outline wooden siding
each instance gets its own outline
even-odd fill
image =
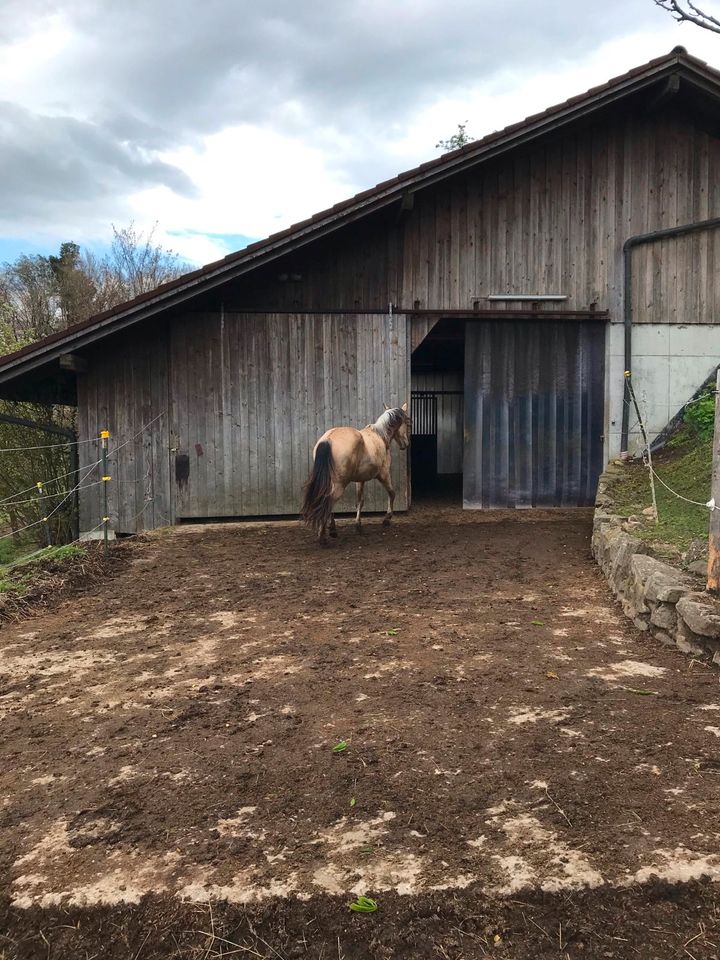
[[[113,530],[134,532],[177,519],[297,514],[315,442],[332,425],[364,426],[382,414],[384,402],[397,405],[409,399],[408,325],[403,315],[190,314],[174,321],[168,332],[92,358],[89,374],[81,378],[79,431],[81,438],[96,436],[103,427],[111,430],[111,463],[110,510]],[[81,499],[81,530],[93,529],[102,517],[100,486],[85,490]],[[393,447],[393,477],[398,511],[408,508],[406,454]],[[368,484],[365,510],[385,510],[387,498],[379,483]],[[85,465],[98,458],[94,444],[81,444]],[[342,511],[354,509],[354,486],[337,508]],[[152,429],[131,440],[159,414],[165,415]]]
[[[520,154],[419,197],[405,229],[403,304],[419,299],[424,307],[464,308],[493,294],[563,294],[569,298],[562,306],[580,310],[594,304],[619,319],[622,308],[622,245],[632,235],[720,215],[720,141],[682,121],[644,119],[570,134],[528,154]],[[720,232],[674,240],[636,250],[635,315],[637,322],[714,322],[720,305],[720,271],[711,269],[720,246]],[[709,270],[694,269],[707,260]]]
[[[175,484],[177,518],[256,516],[298,513],[301,490],[311,466],[311,451],[318,437],[332,425],[364,426],[382,413],[384,401],[392,405],[408,398],[406,321],[403,316],[310,315],[237,313],[185,318],[172,326],[171,343],[173,445],[180,457],[189,457],[189,479]],[[407,508],[404,456],[394,447],[393,468],[398,510]],[[377,483],[367,489],[366,509],[383,510],[386,497]],[[352,509],[354,490],[343,501],[338,509]]]
[[[637,115],[546,139],[531,150],[512,154],[417,193],[413,209],[391,220],[381,219],[279,262],[270,274],[237,286],[229,302],[236,306],[268,306],[279,309],[385,309],[390,300],[402,311],[472,309],[476,300],[483,309],[492,294],[564,294],[567,309],[583,310],[594,304],[618,320],[622,309],[622,245],[632,235],[720,215],[720,140],[694,125],[689,118]],[[720,231],[667,241],[634,250],[634,311],[636,322],[718,322],[720,308]],[[303,279],[278,283],[277,276],[292,276],[294,270]]]
[[[588,505],[594,501],[597,480],[603,465],[604,357],[604,325],[597,323],[552,323],[539,321],[516,323],[470,321],[466,326],[465,417],[464,507],[472,508]]]
[[[116,345],[89,355],[90,373],[78,376],[78,439],[98,437],[101,430],[110,430],[108,472],[112,479],[108,485],[110,528],[120,532],[135,533],[171,522],[170,471],[168,440],[168,370],[167,337],[164,331],[124,340],[121,350]],[[101,523],[103,514],[101,483],[80,491],[80,531],[92,530]],[[101,457],[99,443],[80,443],[80,478],[87,485],[101,478],[100,468],[88,466]]]

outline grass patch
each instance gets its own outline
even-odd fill
[[[712,456],[712,436],[689,423],[681,428],[665,449],[653,459],[656,474],[671,488],[689,499],[704,503],[710,499]],[[656,481],[656,489],[659,521],[657,525],[649,521],[632,532],[640,537],[657,543],[661,553],[663,543],[680,551],[685,551],[693,539],[707,539],[709,524],[709,509],[681,501]],[[609,483],[609,492],[615,502],[617,512],[621,515],[642,517],[642,510],[652,505],[648,470],[642,463],[632,463],[623,468]]]
[[[32,588],[37,572],[38,566],[44,569],[49,565],[54,566],[75,558],[87,556],[87,548],[73,544],[40,549],[31,554],[0,566],[0,594],[22,596]]]
[[[0,539],[0,567],[14,562],[38,548],[38,544],[36,540],[28,539],[22,536],[16,540],[15,538],[9,536],[4,539]]]

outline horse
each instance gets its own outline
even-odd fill
[[[407,412],[408,406],[405,402],[401,407],[389,408],[373,423],[360,430],[350,427],[333,427],[320,437],[313,450],[313,467],[305,487],[301,518],[317,535],[321,545],[326,546],[328,533],[332,539],[338,536],[332,509],[350,482],[356,482],[357,504],[355,523],[357,532],[362,533],[361,518],[365,483],[376,478],[388,492],[388,507],[382,523],[387,526],[392,520],[395,495],[390,476],[391,455],[390,448],[394,440],[402,451],[409,447],[411,421]]]

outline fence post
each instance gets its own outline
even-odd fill
[[[109,552],[108,541],[108,526],[109,522],[108,507],[108,489],[107,485],[111,478],[107,473],[107,461],[109,430],[102,430],[100,434],[102,445],[102,471],[103,493],[103,516],[104,554],[107,558]]]
[[[713,507],[710,512],[708,552],[708,564],[707,591],[720,592],[720,509]],[[715,399],[715,413],[712,455],[711,503],[720,506],[720,367],[717,372]]]
[[[44,525],[46,540],[46,546],[49,547],[52,545],[52,541],[48,515],[43,503],[44,499],[43,495],[44,485],[43,481],[37,481],[36,486],[38,493],[38,502],[42,519]]]
[[[69,454],[70,480],[72,487],[76,487],[79,483],[79,452],[77,442],[77,434],[75,434],[74,441],[71,441],[69,447]],[[79,491],[75,489],[73,495],[71,505],[72,520],[71,521],[71,536],[73,540],[79,539],[80,532],[79,501]]]
[[[654,515],[654,521],[657,526],[659,523],[659,519],[652,461],[652,455],[650,443],[634,390],[631,378],[631,372],[626,370],[624,374],[626,386],[626,391],[632,400],[645,446],[646,453],[649,472],[649,477]]]

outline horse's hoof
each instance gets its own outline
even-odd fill
[[[356,530],[357,534],[361,535],[363,531],[362,528],[363,527],[359,524],[356,524]]]
[[[389,526],[393,517],[386,515],[381,523],[385,526]]]
[[[329,533],[330,538],[336,539],[338,536],[337,530],[336,529],[332,529]]]

